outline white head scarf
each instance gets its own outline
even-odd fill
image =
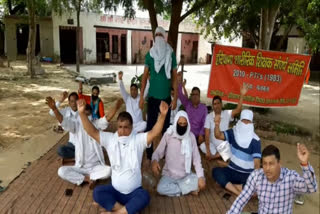
[[[253,123],[246,124],[241,121],[241,120],[245,119],[251,121],[252,123],[253,119],[253,112],[250,110],[244,109],[246,110],[242,110],[240,117],[240,119],[234,127],[233,129],[235,138],[235,140],[240,147],[244,148],[248,148],[253,138],[259,139],[257,135],[256,135],[254,131],[254,127]]]
[[[185,156],[185,170],[188,175],[191,171],[192,151],[192,146],[190,128],[190,124],[188,116],[186,112],[182,110],[178,111],[175,117],[173,125],[172,125],[167,129],[166,133],[171,136],[180,140],[181,140],[182,144],[181,145],[181,154]],[[186,118],[188,125],[186,132],[182,136],[177,133],[177,124],[180,117],[182,117]]]
[[[171,58],[173,50],[170,45],[166,42],[164,38],[165,36],[165,30],[161,27],[157,27],[155,33],[155,34],[160,33],[164,36],[163,37],[159,36],[155,36],[155,41],[152,48],[150,50],[150,54],[154,61],[155,70],[158,74],[163,64],[165,67],[165,71],[167,79],[171,79],[171,70],[172,58]]]

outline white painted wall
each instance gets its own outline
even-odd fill
[[[222,38],[218,41],[215,43],[217,44],[229,46],[242,47],[242,37],[238,37],[234,39],[231,41],[229,41],[229,38],[226,38],[224,37]]]
[[[205,39],[203,35],[201,35],[199,36],[198,51],[198,63],[204,64],[205,62],[206,64],[206,60],[207,54],[212,54],[211,45],[212,44],[208,42],[207,39]]]
[[[120,28],[119,27],[126,29],[127,28],[140,30],[143,29],[151,29],[151,25],[148,18],[138,18],[131,20],[124,19],[122,16],[116,16],[101,14],[81,12],[80,17],[80,25],[83,31],[83,37],[84,63],[88,64],[92,63],[96,63],[96,34],[95,25],[100,26]],[[53,23],[53,30],[54,50],[54,54],[58,56],[60,55],[60,45],[59,30],[59,26],[76,26],[76,22],[77,22],[75,13],[70,13],[60,16],[54,13],[52,17]],[[179,25],[179,31],[186,32],[199,32],[194,23],[187,21]],[[204,53],[198,56],[204,58],[208,49],[209,51],[211,46],[209,43],[202,41],[200,46],[200,40],[199,42],[199,51]],[[128,32],[127,39],[127,61],[129,65],[131,62],[131,33]],[[181,46],[181,34],[178,35],[177,61],[180,62]],[[168,30],[169,26],[169,22],[159,19],[158,24]],[[73,25],[66,24],[68,19],[73,19],[74,23]]]
[[[289,36],[288,41],[287,50],[286,52],[290,53],[305,54],[306,47],[307,45],[305,40],[303,39],[305,38],[296,38],[298,37],[290,38]]]

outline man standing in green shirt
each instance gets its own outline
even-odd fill
[[[146,132],[151,130],[156,122],[158,117],[159,111],[159,106],[162,100],[171,105],[172,110],[176,109],[177,97],[177,66],[176,57],[171,46],[165,41],[165,30],[161,27],[157,27],[155,34],[154,45],[147,54],[145,58],[145,65],[143,77],[142,76],[141,94],[144,94],[145,89],[148,76],[150,77],[149,81],[150,85],[148,92],[148,102],[147,121],[147,125]],[[166,116],[165,123],[162,130],[162,135],[170,125],[170,116],[171,112],[170,108]],[[151,144],[151,147],[146,149],[148,159],[151,160],[152,155],[153,151],[153,144]],[[143,109],[144,103],[144,97],[140,95],[140,100],[139,105],[141,109]],[[171,100],[171,87],[174,91],[174,95],[173,100]]]

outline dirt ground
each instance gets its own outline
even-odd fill
[[[63,91],[77,91],[78,85],[74,80],[74,74],[65,70],[57,65],[53,64],[44,64],[45,74],[32,80],[26,74],[26,66],[24,62],[11,63],[11,68],[0,68],[0,157],[0,174],[1,186],[6,187],[22,170],[25,167],[48,151],[63,135],[53,132],[53,126],[57,124],[56,120],[48,115],[49,108],[45,105],[45,96],[51,96],[58,98]],[[283,166],[287,167],[291,169],[297,169],[300,173],[299,164],[296,155],[296,143],[301,142],[306,143],[311,150],[311,154],[310,161],[316,173],[319,186],[319,138],[314,133],[315,129],[309,130],[311,133],[301,133],[295,136],[284,134],[278,134],[273,130],[264,126],[258,126],[257,134],[261,137],[263,146],[273,143],[280,148]],[[305,204],[302,206],[294,205],[294,214],[319,213],[319,193],[305,196]],[[101,86],[101,96],[107,112],[120,95],[119,89],[117,84],[113,84],[108,86]],[[268,119],[268,123],[272,123],[269,117],[263,115],[258,117],[263,125]],[[89,93],[90,89],[89,86],[84,86],[85,92]],[[319,120],[319,115],[316,115],[316,120]]]

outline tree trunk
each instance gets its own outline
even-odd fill
[[[80,14],[81,4],[81,0],[78,0],[78,4],[76,9],[77,20],[76,35],[76,70],[79,74],[80,72],[80,44],[79,40],[80,40],[79,36],[80,28]]]
[[[260,26],[259,41],[259,49],[269,50],[270,48],[270,44],[273,31],[276,17],[278,13],[280,8],[280,4],[276,5],[277,6],[266,8],[261,8]]]
[[[183,2],[183,0],[178,0],[176,1],[172,1],[172,11],[171,15],[170,24],[168,35],[168,42],[172,47],[176,54],[178,36],[179,26],[181,18],[181,14]]]
[[[35,50],[35,42],[36,36],[35,38],[36,33],[35,14],[35,0],[29,0],[28,3],[29,22],[29,34],[27,51],[27,55],[28,73],[30,74],[31,78],[34,78],[35,74],[34,66]]]
[[[148,11],[149,13],[149,17],[152,29],[152,32],[154,36],[155,31],[158,26],[157,19],[157,15],[155,9],[154,1],[152,0],[143,0],[144,5]]]

